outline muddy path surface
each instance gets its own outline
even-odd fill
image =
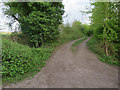
[[[53,54],[45,67],[37,74],[32,78],[30,79],[26,79],[16,84],[11,84],[10,86],[6,86],[6,88],[118,88],[118,67],[116,66],[112,66],[102,62],[97,59],[96,55],[91,52],[87,47],[87,42],[90,38],[81,43],[77,48],[77,52],[75,53],[70,50],[71,46],[75,41],[69,42],[63,45]]]

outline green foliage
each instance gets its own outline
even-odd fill
[[[120,2],[95,2],[91,4],[95,7],[92,10],[92,14],[91,19],[92,23],[91,27],[93,28],[94,33],[94,37],[98,40],[100,40],[100,43],[101,41],[104,48],[102,48],[105,53],[106,56],[109,57],[115,57],[117,59],[115,60],[120,60],[120,58],[118,58],[119,56],[119,52],[120,54],[119,50],[120,46],[119,48],[120,38],[119,39],[120,34],[120,28],[118,24],[118,12],[120,8],[119,9],[119,4]],[[114,62],[114,58],[113,58],[113,60]]]
[[[28,35],[24,34],[20,32],[12,32],[12,35],[11,33],[8,39],[12,40],[13,42],[17,42],[17,43],[29,46],[33,46],[31,45],[30,44]]]
[[[69,25],[68,25],[64,27],[63,25],[63,30],[61,32],[61,36],[62,40],[67,41],[74,40],[82,37],[83,36],[84,36],[78,28],[79,27],[73,27],[75,26],[70,27]],[[77,28],[78,29],[73,29],[73,28]]]
[[[37,71],[41,70],[39,69],[41,68],[46,64],[45,62],[49,57],[50,56],[52,51],[53,51],[53,50],[52,46],[51,48],[40,47],[42,48],[30,48],[30,47],[19,44],[6,39],[3,39],[2,54],[2,77],[5,78],[12,78],[20,76],[18,75],[23,75],[28,72]]]
[[[82,25],[80,21],[74,21],[71,27],[69,24],[69,23],[65,26],[60,27],[62,28],[61,32],[61,36],[62,40],[67,41],[78,39],[84,36],[88,36],[92,35],[92,30],[90,30],[88,25]]]
[[[91,26],[86,24],[85,24],[81,27],[83,27],[82,32],[84,35],[89,36],[93,35],[93,30]]]
[[[105,55],[104,49],[100,47],[100,41],[98,41],[95,37],[91,37],[93,38],[89,40],[87,44],[87,45],[91,51],[97,54],[102,57],[103,57],[104,53]]]
[[[102,41],[99,41],[94,37],[88,41],[87,45],[91,51],[98,55],[100,61],[105,62],[109,64],[116,65],[120,66],[120,61],[115,59],[117,58],[113,55],[109,56],[106,56],[103,45],[102,46]]]
[[[113,62],[114,57],[112,56],[107,56],[105,54],[103,58],[100,58],[100,61],[105,62],[109,64],[116,65],[120,66],[120,61],[118,60],[114,60]]]
[[[62,2],[20,2],[22,3],[16,2],[9,2],[4,4],[9,7],[10,7],[5,10],[5,14],[6,14],[12,17],[19,22],[21,29],[22,33],[26,35],[27,35],[30,46],[36,47],[40,47],[44,43],[49,43],[55,40],[59,37],[59,32],[58,27],[62,22],[62,16],[64,12],[63,7],[64,9]]]

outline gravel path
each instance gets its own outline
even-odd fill
[[[87,42],[90,38],[81,43],[77,48],[77,52],[72,52],[70,49],[71,46],[74,41],[70,42],[67,43],[63,45],[53,54],[45,67],[37,74],[31,79],[26,79],[16,84],[11,84],[10,86],[6,86],[6,88],[118,88],[118,67],[109,65],[98,60],[95,54],[91,53],[91,51],[89,51],[86,45]]]

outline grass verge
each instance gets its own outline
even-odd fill
[[[71,50],[74,52],[77,50],[77,46],[85,40],[89,38],[87,37],[85,37],[83,38],[79,40],[78,40],[72,44]]]
[[[97,55],[99,60],[106,63],[113,65],[120,66],[120,61],[116,60],[114,60],[114,56],[106,56],[104,49],[100,47],[100,45],[101,41],[96,40],[93,36],[88,42],[87,45],[90,50]]]
[[[89,38],[87,37],[84,38],[79,40],[73,43],[72,46],[73,47],[78,45],[83,41]]]

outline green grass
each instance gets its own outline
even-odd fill
[[[85,37],[81,39],[76,41],[76,42],[73,43],[71,48],[72,52],[76,52],[77,50],[77,46],[85,40],[89,38],[87,37]]]
[[[83,41],[87,39],[88,39],[88,37],[84,37],[84,38],[73,43],[72,46],[73,47],[78,45]]]
[[[99,60],[106,63],[113,65],[120,66],[120,61],[116,60],[115,60],[114,56],[106,56],[104,49],[100,47],[101,41],[97,40],[93,37],[94,38],[92,38],[88,41],[87,45],[90,50],[97,55]]]

